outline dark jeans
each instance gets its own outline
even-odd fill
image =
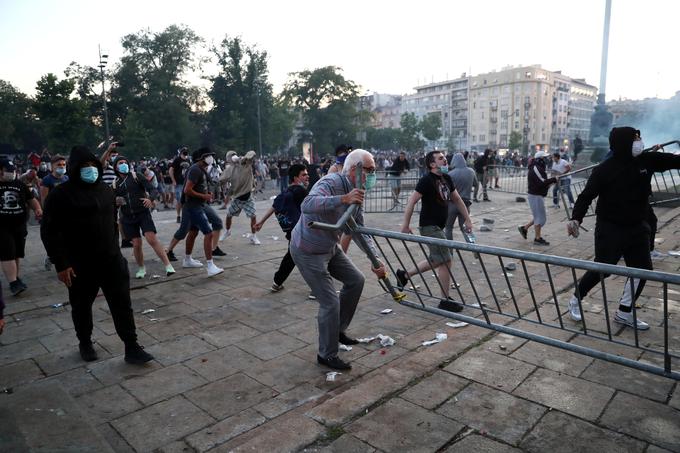
[[[561,179],[559,185],[557,184],[554,185],[552,194],[553,198],[553,205],[559,205],[559,198],[558,198],[560,190],[566,193],[569,201],[573,205],[574,201],[573,195],[571,191],[570,186],[571,180]]]
[[[595,262],[611,264],[617,264],[622,256],[627,267],[632,267],[652,270],[652,265],[649,246],[650,227],[647,222],[631,226],[622,226],[603,221],[598,219],[594,233],[595,241]],[[576,296],[580,294],[581,298],[585,297],[591,289],[600,282],[600,273],[589,271],[583,275],[578,284]],[[639,296],[646,282],[642,279],[637,287],[634,301]],[[607,278],[609,274],[604,274],[603,278]]]
[[[294,269],[295,265],[290,253],[290,238],[291,233],[287,231],[286,237],[288,241],[288,249],[286,254],[283,258],[280,264],[279,268],[276,272],[274,276],[274,283],[277,285],[282,285],[289,276]]]
[[[123,342],[127,344],[135,343],[137,339],[133,313],[131,305],[128,263],[121,254],[116,257],[94,261],[73,266],[76,277],[72,279],[72,285],[68,290],[70,304],[72,308],[72,317],[77,337],[82,342],[90,342],[93,328],[92,307],[100,288],[101,288],[112,316],[116,332]]]

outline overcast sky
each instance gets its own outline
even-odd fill
[[[477,74],[510,65],[535,64],[599,85],[599,77],[605,0],[440,0],[397,1],[391,0],[293,1],[120,0],[112,2],[96,2],[76,0],[0,0],[0,79],[8,81],[27,93],[33,94],[36,81],[49,71],[61,76],[70,61],[96,66],[98,43],[110,56],[110,62],[115,63],[121,56],[120,37],[144,28],[159,31],[172,24],[186,24],[209,43],[221,41],[225,34],[241,36],[246,43],[255,44],[269,54],[270,79],[278,91],[290,72],[330,65],[342,66],[345,75],[360,85],[364,91],[399,94],[411,93],[417,84],[457,77],[464,72]],[[677,29],[680,6],[679,0],[613,0],[606,99],[620,98],[671,97],[680,87]]]

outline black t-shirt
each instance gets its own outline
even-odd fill
[[[0,226],[15,227],[24,225],[28,217],[28,201],[34,198],[33,194],[23,182],[16,180],[10,181],[0,181]]]
[[[206,171],[197,164],[193,164],[186,173],[186,180],[190,181],[194,184],[193,189],[195,191],[203,194],[208,193],[207,176]],[[199,207],[205,205],[206,201],[202,198],[198,198],[185,194],[185,203],[187,207]]]
[[[279,172],[279,176],[287,178],[290,165],[290,161],[286,160],[279,160],[278,163]]]
[[[178,186],[184,184],[185,176],[191,164],[188,159],[183,159],[179,157],[175,158],[171,165],[173,169],[173,176]]]
[[[456,190],[452,180],[448,174],[443,174],[440,176],[430,172],[418,180],[415,190],[422,195],[419,223],[419,227],[428,226],[438,226],[443,229],[446,223],[448,209],[448,202],[451,198],[451,193]]]
[[[399,176],[404,171],[406,171],[410,169],[410,167],[408,162],[405,158],[403,161],[401,159],[397,158],[389,169],[390,170],[390,174],[394,176]]]

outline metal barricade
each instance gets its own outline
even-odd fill
[[[381,284],[397,303],[413,308],[533,341],[659,375],[680,380],[680,372],[674,371],[673,364],[680,356],[680,327],[669,325],[671,312],[680,313],[680,302],[669,300],[669,294],[680,295],[680,275],[496,247],[430,238],[359,226],[349,221],[348,226],[354,237],[365,244],[365,236],[371,237],[392,276],[401,268],[411,271],[406,282],[382,279]],[[618,304],[607,295],[616,291],[622,293],[625,285],[630,284],[632,292],[635,279],[646,280],[647,284],[640,298],[632,304],[633,328],[614,323],[614,314]],[[593,289],[587,299],[578,299],[583,321],[575,323],[568,317],[568,301],[577,282],[577,271],[592,271],[600,274],[600,287]],[[452,253],[452,266],[438,265],[429,259],[428,247],[442,247]],[[643,360],[635,360],[606,351],[607,344],[622,345],[646,355]],[[440,309],[435,305],[445,295],[451,294],[464,312],[453,312]],[[642,333],[637,327],[637,318],[643,316],[652,328]],[[377,261],[369,247],[363,247],[375,268]],[[337,229],[340,225],[314,224],[316,228]],[[564,340],[565,331],[570,338]]]
[[[527,174],[527,167],[505,166],[487,166],[487,171],[485,176],[488,181],[488,189],[496,191],[517,194],[526,194],[528,189]],[[496,177],[498,177],[498,187],[496,187]],[[482,185],[482,180],[477,182]]]
[[[396,212],[403,213],[408,199],[414,191],[418,181],[420,178],[416,170],[412,170],[405,174],[398,176],[394,176],[387,172],[378,172],[376,180],[376,186],[366,193],[366,198],[364,202],[364,212],[371,213],[377,213]],[[420,201],[413,210],[420,211]]]

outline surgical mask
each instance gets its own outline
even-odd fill
[[[369,190],[376,186],[377,175],[374,173],[370,173],[366,175],[365,188],[365,190]]]
[[[343,165],[345,160],[347,156],[348,155],[343,155],[341,156],[337,156],[336,159],[336,164],[338,164]]]
[[[236,155],[234,155],[233,157],[232,155],[232,159],[231,157],[233,163],[238,163],[240,161],[240,157]]]
[[[55,171],[57,175],[62,176],[66,173],[66,168],[62,167],[59,167],[55,169]]]
[[[207,156],[204,160],[205,163],[209,166],[213,164],[214,163],[214,159],[213,156]]]
[[[442,165],[444,166],[440,166],[439,168],[442,173],[448,173],[449,168],[448,165]]]
[[[129,173],[129,165],[126,163],[121,163],[118,167],[119,174],[120,173],[125,174]]]
[[[84,167],[80,169],[80,177],[84,182],[89,183],[95,183],[99,175],[97,167]]]
[[[633,157],[639,156],[643,151],[644,149],[644,144],[642,140],[637,140],[639,141],[634,141],[632,147],[632,153]]]
[[[13,181],[15,178],[15,172],[3,172],[2,176],[4,181]]]

